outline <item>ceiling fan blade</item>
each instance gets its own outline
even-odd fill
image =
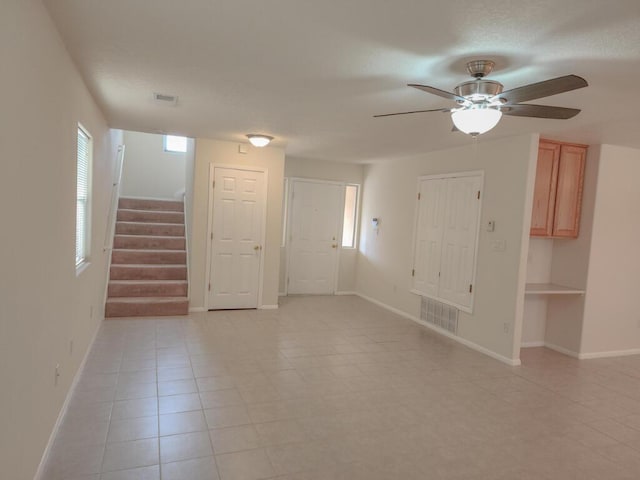
[[[577,115],[582,110],[578,109],[543,105],[523,104],[519,104],[515,105],[506,105],[500,108],[501,112],[505,115],[527,117],[531,117],[555,119],[569,119]]]
[[[421,110],[413,111],[395,113],[385,114],[374,115],[374,118],[385,117],[399,115],[413,114],[417,113],[438,112],[449,112],[452,110],[448,108],[442,108],[440,109]]]
[[[493,98],[505,101],[509,105],[528,101],[550,96],[570,91],[588,86],[587,80],[575,75],[568,75],[556,78],[519,87],[503,92]]]
[[[438,89],[434,87],[424,85],[414,84],[408,84],[408,86],[427,92],[444,98],[461,102],[465,102],[467,101],[464,97],[457,95],[453,93]]]

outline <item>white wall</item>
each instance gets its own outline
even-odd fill
[[[518,361],[527,256],[521,254],[528,251],[529,229],[538,141],[538,135],[525,135],[487,142],[480,140],[476,148],[472,145],[465,147],[429,153],[417,158],[370,165],[365,168],[361,225],[360,255],[358,259],[357,292],[415,317],[419,316],[420,298],[411,293],[412,243],[416,202],[417,178],[421,175],[478,170],[485,172],[482,206],[481,228],[478,252],[474,311],[472,315],[460,313],[458,335],[506,360]],[[492,241],[506,240],[506,251],[492,251]],[[381,219],[379,234],[374,233],[370,223],[373,216]],[[489,233],[483,227],[489,219],[496,222],[495,232]]]
[[[181,199],[185,189],[186,154],[180,153],[164,152],[163,135],[137,132],[124,131],[124,142],[126,146],[126,151],[123,168],[121,191],[121,197],[131,197],[173,199]]]
[[[122,140],[121,132],[110,131],[100,111],[86,89],[44,7],[39,0],[3,1],[0,19],[0,46],[2,62],[0,89],[6,93],[0,117],[0,154],[1,162],[0,216],[2,223],[0,258],[0,378],[0,462],[3,478],[14,480],[32,480],[73,379],[103,316],[103,299],[106,276],[106,256],[102,252],[117,146]],[[90,266],[77,277],[75,269],[75,213],[77,122],[81,122],[94,138],[92,186]],[[59,362],[61,374],[58,385],[54,387],[54,368]],[[70,340],[75,346],[70,354]]]
[[[631,352],[640,353],[640,312],[637,299],[640,286],[640,189],[638,182],[640,175],[640,150],[610,145],[601,145],[588,275],[580,354],[585,355]]]
[[[271,147],[259,148],[248,146],[248,154],[239,154],[238,143],[199,138],[196,140],[192,221],[192,227],[190,261],[190,308],[200,309],[205,306],[204,297],[207,271],[206,258],[210,243],[207,238],[208,218],[210,165],[263,167],[268,169],[266,246],[263,250],[265,257],[264,264],[262,305],[274,306],[278,304],[278,287],[281,235],[283,182],[284,176],[284,152],[281,148]]]
[[[285,157],[285,177],[290,178],[295,177],[349,183],[362,185],[364,170],[364,166],[359,164],[351,164],[338,162],[320,161]],[[357,256],[357,249],[344,249],[339,249],[337,292],[355,292],[356,280]],[[285,287],[287,275],[287,249],[286,244],[281,250],[279,284],[279,289],[281,293],[285,292]],[[358,206],[360,209],[361,201]],[[287,221],[286,217],[283,221]]]
[[[548,297],[545,295],[525,295],[524,315],[522,337],[522,346],[540,346],[544,345],[545,339],[547,312]],[[526,283],[549,283],[551,280],[551,272],[553,249],[553,239],[539,238],[531,237],[529,244],[529,249],[527,257],[527,268]]]

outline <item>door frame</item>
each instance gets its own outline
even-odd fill
[[[286,254],[284,295],[288,296],[290,266],[291,260],[291,231],[293,207],[293,194],[296,182],[300,182],[321,184],[334,185],[344,187],[348,185],[353,185],[353,183],[300,177],[286,177],[288,180],[287,205],[286,232],[285,240]],[[338,225],[336,255],[334,269],[333,290],[331,295],[335,295],[338,290],[340,256],[342,249],[342,238],[343,224],[338,217]],[[343,189],[339,204],[341,208],[340,211],[344,213],[345,193]]]
[[[212,236],[213,232],[214,187],[215,169],[217,168],[259,172],[264,173],[264,184],[261,221],[261,244],[263,247],[261,252],[258,276],[258,296],[256,309],[260,309],[263,305],[263,299],[264,267],[266,252],[266,223],[268,188],[268,169],[265,167],[215,163],[209,163],[208,192],[207,223],[206,242],[206,267],[204,295],[204,302],[205,310],[209,312],[209,295],[210,291],[209,286],[212,277],[211,266],[211,257],[213,240]]]

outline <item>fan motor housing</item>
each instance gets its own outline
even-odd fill
[[[503,85],[498,82],[489,80],[477,79],[479,80],[468,81],[460,84],[455,87],[454,92],[458,95],[472,100],[476,99],[479,100],[488,98],[500,94],[503,90]]]

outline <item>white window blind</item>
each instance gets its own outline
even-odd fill
[[[88,209],[90,189],[90,175],[91,137],[80,127],[78,127],[77,136],[77,185],[76,226],[76,267],[86,261],[88,254]]]

